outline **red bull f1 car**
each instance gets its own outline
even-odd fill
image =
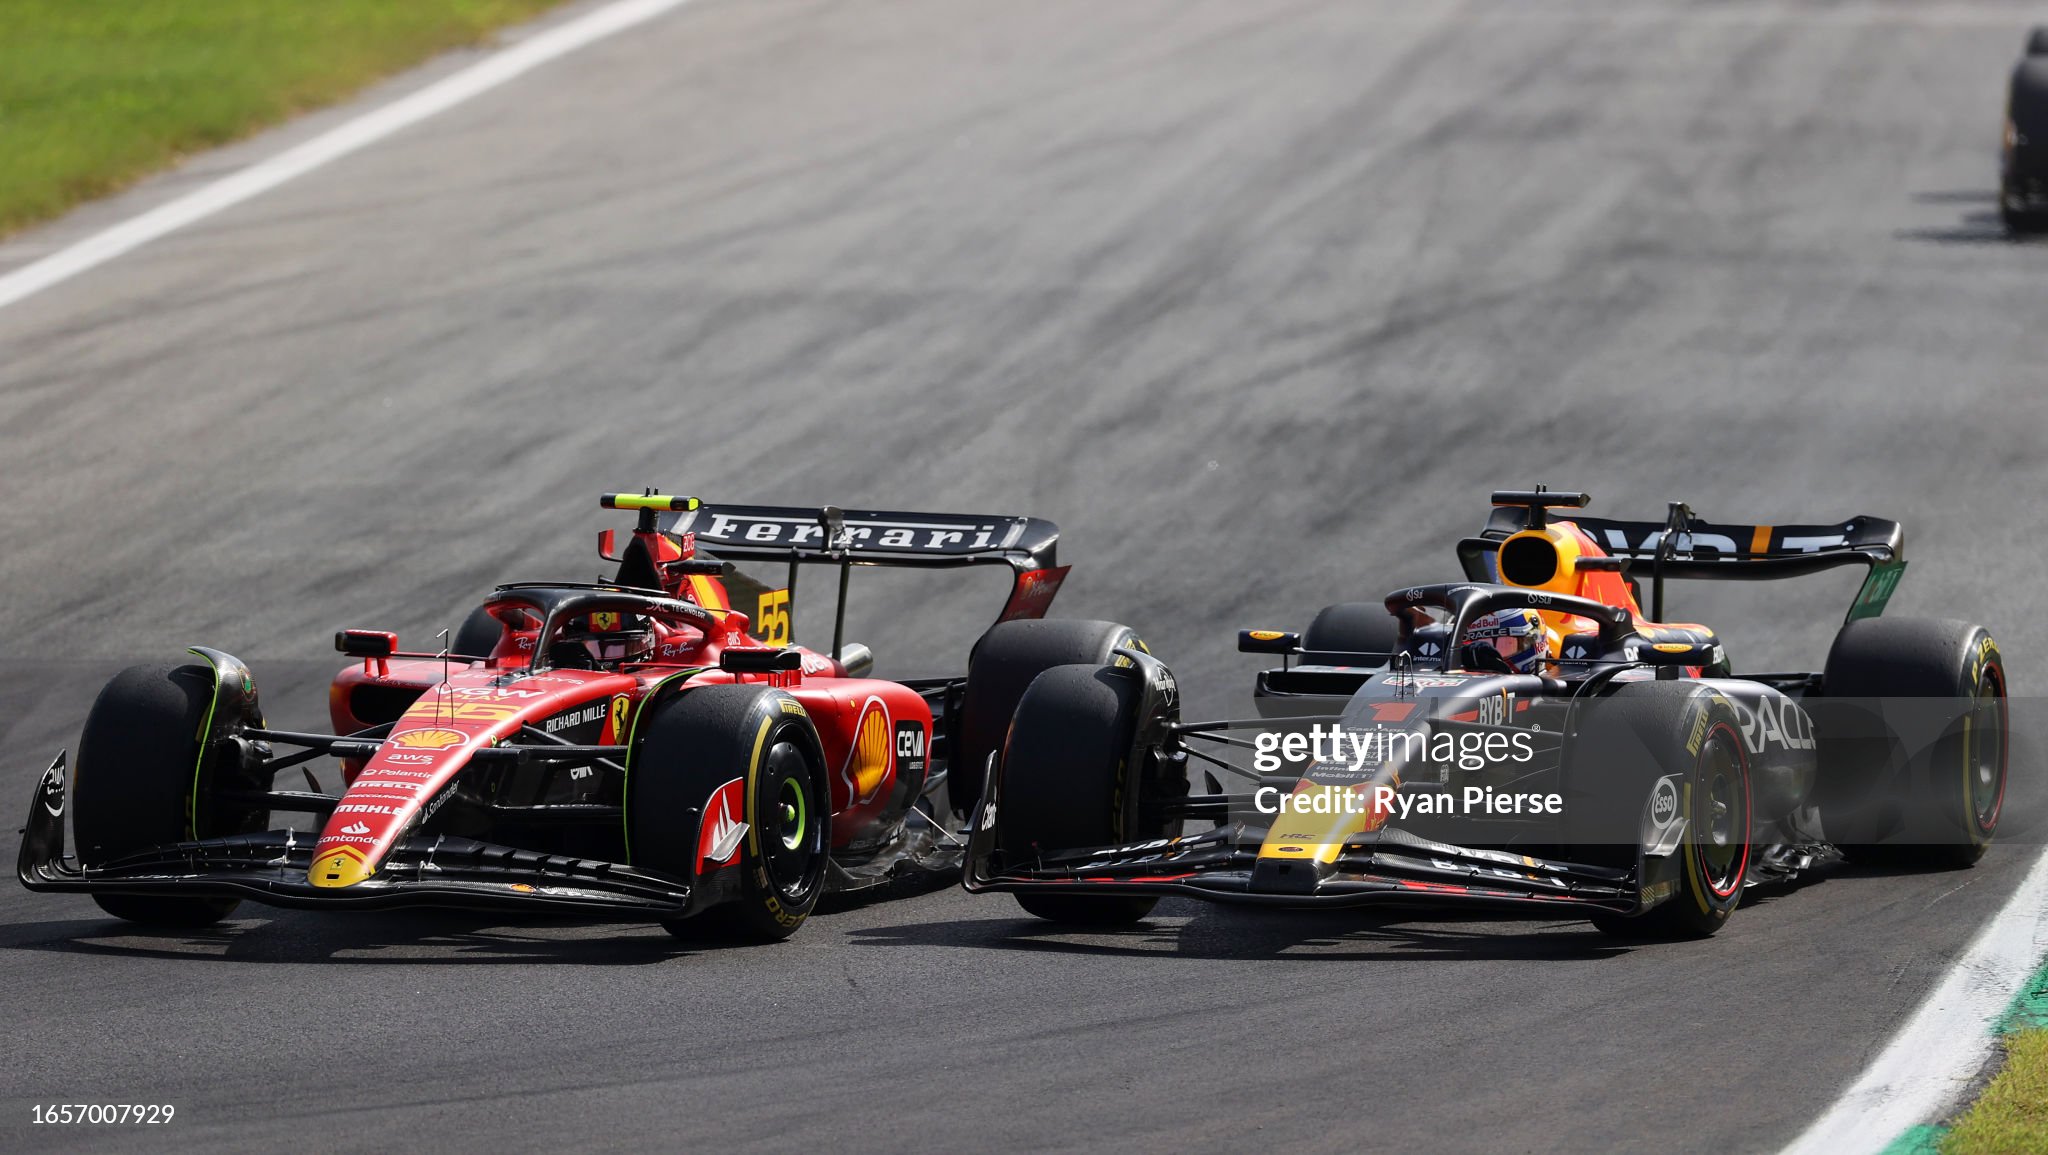
[[[1244,631],[1239,649],[1281,658],[1257,679],[1258,720],[1186,721],[1171,669],[1143,651],[1121,648],[1114,663],[1065,665],[1039,675],[1024,694],[971,826],[966,889],[1012,892],[1028,912],[1061,921],[1116,922],[1142,918],[1162,895],[1272,906],[1475,903],[1578,915],[1617,935],[1682,938],[1714,933],[1753,883],[1784,879],[1834,854],[1913,865],[1968,865],[1984,852],[1999,822],[2006,781],[2007,707],[2005,670],[1991,634],[1973,623],[1880,617],[1905,567],[1902,528],[1880,518],[1779,526],[1706,523],[1675,502],[1662,522],[1611,521],[1576,515],[1588,496],[1541,490],[1496,492],[1486,527],[1457,546],[1465,578],[1324,609],[1305,632]],[[1843,566],[1863,566],[1867,573],[1820,672],[1735,674],[1723,640],[1708,626],[1662,622],[1667,580],[1790,578]]]
[[[945,870],[960,858],[945,809],[970,805],[1017,697],[1041,669],[1060,663],[1109,660],[1136,637],[1113,623],[1040,620],[1067,571],[1055,561],[1056,527],[1034,518],[714,505],[650,493],[605,496],[604,507],[638,512],[638,525],[622,549],[613,530],[600,534],[600,553],[619,567],[611,582],[501,585],[440,652],[402,652],[390,632],[342,630],[336,646],[355,660],[330,686],[331,733],[290,732],[266,726],[253,673],[233,655],[197,646],[185,664],[132,667],[111,680],[90,711],[68,783],[61,753],[38,785],[19,858],[19,878],[32,891],[88,891],[107,912],[138,923],[190,927],[221,920],[243,899],[315,910],[422,905],[532,909],[656,920],[682,935],[710,928],[765,941],[791,934],[825,891],[875,884],[905,864]],[[874,679],[870,650],[842,639],[848,577],[855,567],[1005,566],[1014,577],[998,625],[977,644],[966,675],[906,680]],[[831,647],[795,645],[792,613],[799,571],[819,565],[838,574]],[[733,605],[734,559],[749,559],[787,575],[779,588],[759,587],[752,616]],[[342,792],[320,790],[313,763],[340,759]],[[70,813],[77,857],[65,855],[65,814]],[[948,766],[976,766],[948,790]]]

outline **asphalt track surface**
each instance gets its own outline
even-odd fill
[[[1037,513],[1063,524],[1064,614],[1128,620],[1177,665],[1197,714],[1242,711],[1255,660],[1229,652],[1237,626],[1300,626],[1317,606],[1447,574],[1491,487],[1543,482],[1592,490],[1599,514],[1655,517],[1672,497],[1717,520],[1825,520],[1865,511],[1905,521],[1914,566],[1890,612],[1980,618],[2000,635],[2018,693],[2045,683],[2040,561],[2048,248],[2004,242],[1992,217],[1999,101],[2033,4],[1478,2],[698,2],[0,313],[0,802],[18,807],[112,670],[206,642],[253,662],[275,725],[319,723],[334,627],[384,625],[423,640],[498,580],[594,576],[595,494],[645,483],[727,500]],[[653,928],[410,914],[327,917],[249,907],[217,933],[137,934],[80,900],[0,888],[0,998],[11,1058],[0,1077],[0,1146],[22,1149],[786,1149],[1596,1150],[1763,1151],[1794,1137],[1854,1076],[2040,851],[2040,759],[2023,749],[2005,841],[1975,871],[1924,875],[1843,870],[1751,903],[1711,942],[1627,948],[1571,922],[1255,914],[1174,901],[1129,932],[1070,934],[952,889],[834,908],[778,947],[692,951]],[[894,674],[956,667],[997,593],[882,581],[855,590],[859,630]],[[1687,615],[1721,623],[1743,668],[1816,667],[1847,590],[1828,584],[1683,595]],[[316,116],[0,247],[5,269],[348,114]],[[174,1102],[176,1123],[151,1129],[29,1127],[31,1102]],[[372,94],[382,100],[456,65],[445,61]]]

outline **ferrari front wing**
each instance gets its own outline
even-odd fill
[[[309,879],[317,833],[281,830],[171,843],[90,867],[66,858],[64,842],[65,760],[60,756],[39,782],[17,860],[19,881],[30,890],[247,898],[282,907],[367,909],[411,906],[536,909],[593,914],[628,912],[655,919],[680,917],[690,912],[690,886],[617,863],[560,856],[456,837],[424,834],[400,843],[367,879],[345,887],[315,887]]]

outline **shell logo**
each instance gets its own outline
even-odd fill
[[[1284,632],[1275,630],[1252,630],[1247,632],[1251,638],[1258,641],[1267,642],[1278,640],[1284,636]]]
[[[392,745],[408,749],[445,750],[461,744],[466,736],[457,731],[442,729],[418,729],[404,732],[393,736],[390,740]]]
[[[870,699],[857,725],[847,773],[855,800],[864,801],[872,797],[882,784],[892,766],[893,750],[888,712],[879,699]]]

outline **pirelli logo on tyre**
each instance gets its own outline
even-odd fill
[[[1702,703],[1696,702],[1693,708],[1693,719],[1686,745],[1687,754],[1696,756],[1699,752],[1706,731],[1708,719],[1708,711]]]

